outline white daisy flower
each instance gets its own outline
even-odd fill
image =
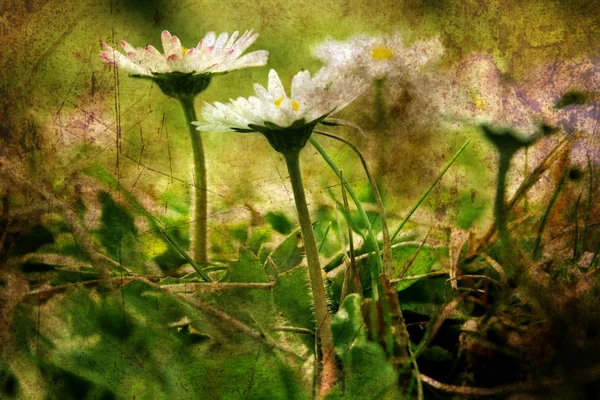
[[[292,79],[291,92],[289,97],[276,71],[272,69],[269,73],[267,89],[258,83],[254,85],[256,96],[245,98],[241,97],[226,104],[216,102],[212,105],[207,103],[202,111],[202,115],[206,122],[195,122],[199,130],[206,131],[255,131],[262,132],[270,130],[300,129],[306,126],[313,126],[327,117],[343,108],[362,93],[366,87],[365,82],[360,79],[352,77],[343,77],[335,74],[328,70],[322,70],[312,77],[309,71],[298,72]]]
[[[108,44],[103,42],[104,51],[100,52],[100,58],[107,63],[115,65],[121,69],[134,75],[152,78],[157,74],[179,73],[188,74],[198,74],[221,73],[247,67],[262,66],[266,64],[268,57],[268,51],[264,50],[255,51],[242,56],[245,50],[255,42],[259,35],[248,30],[238,39],[239,32],[235,31],[230,37],[228,33],[222,33],[217,36],[214,32],[208,32],[196,47],[188,48],[183,47],[177,36],[172,36],[166,29],[161,36],[164,54],[160,53],[155,47],[148,45],[143,48],[135,48],[123,40],[120,43],[126,55],[112,49]]]
[[[411,73],[424,64],[440,57],[444,51],[439,38],[426,41],[420,41],[407,48],[404,45],[400,34],[396,33],[391,35],[378,37],[364,35],[360,35],[346,41],[342,42],[329,39],[313,49],[313,54],[326,65],[341,69],[345,69],[364,76],[368,79],[381,79],[385,77],[392,77]]]

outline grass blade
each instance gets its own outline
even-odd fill
[[[393,241],[416,210],[424,200],[431,191],[441,179],[466,148],[470,144],[471,140],[470,138],[458,151],[445,167],[443,169],[432,184],[430,186],[422,195],[409,212],[396,230],[391,237],[391,241]]]

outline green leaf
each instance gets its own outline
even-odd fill
[[[51,232],[43,225],[34,226],[16,239],[14,244],[11,246],[10,253],[11,256],[22,256],[36,251],[44,245],[54,243],[54,238]]]
[[[78,269],[71,269],[63,268],[58,270],[55,276],[51,280],[50,284],[54,286],[87,281],[99,279],[101,278],[101,274],[99,273],[97,269],[90,267],[82,267]]]
[[[270,267],[271,260],[277,271],[278,274],[282,274],[299,265],[302,261],[304,257],[304,252],[300,230],[297,230],[292,233],[271,252],[268,257],[263,255],[262,260],[265,265],[265,268]],[[268,258],[270,256],[270,262]]]
[[[400,243],[392,246],[393,278],[397,277],[405,270],[404,276],[422,275],[430,272],[438,259],[437,250],[427,245],[422,246],[417,243]],[[400,291],[404,290],[419,280],[417,279],[409,279],[411,280],[400,281],[397,285],[397,290]],[[359,271],[367,267],[372,261],[368,258],[361,258],[357,263]]]
[[[399,292],[398,295],[402,310],[409,311],[423,315],[433,316],[438,314],[440,309],[449,300],[446,298],[445,291],[447,286],[447,277],[441,276],[436,277],[430,277],[419,280],[405,290]]]
[[[343,385],[338,386],[326,399],[354,399],[377,398],[399,398],[397,383],[397,375],[392,365],[388,361],[384,350],[376,343],[368,341],[364,327],[363,316],[361,310],[361,297],[356,294],[351,294],[344,301],[341,307],[332,320],[332,330],[336,354],[341,358],[344,368]]]
[[[18,378],[8,366],[4,364],[4,361],[0,360],[0,397],[9,399],[10,398],[16,398],[20,391]]]
[[[239,253],[239,260],[232,264],[230,268],[229,281],[232,282],[243,282],[258,283],[262,282],[265,283],[270,281],[261,264],[252,251],[242,246]]]
[[[454,362],[454,357],[451,352],[439,346],[434,345],[429,347],[423,351],[420,357],[426,360],[436,362]]]
[[[314,330],[315,326],[312,298],[309,287],[308,274],[306,268],[299,267],[279,276],[276,284],[273,289],[273,295],[276,309],[289,324],[289,325]],[[312,342],[313,337],[309,336]]]
[[[335,350],[339,357],[343,360],[351,346],[366,343],[366,335],[361,308],[361,297],[357,294],[349,294],[346,298],[332,320],[331,327],[333,335]]]
[[[394,270],[395,274],[399,274],[409,265],[404,276],[420,275],[429,273],[438,259],[435,249],[429,246],[422,246],[415,244],[401,244],[394,247],[392,250]],[[398,292],[404,290],[416,282],[418,278],[399,282],[396,287]]]
[[[278,212],[267,212],[265,219],[271,226],[274,230],[282,234],[287,235],[291,233],[294,225],[286,215],[282,213]]]
[[[140,251],[137,240],[137,229],[134,218],[131,213],[118,203],[114,199],[111,194],[101,190],[98,194],[98,198],[102,205],[101,223],[100,228],[97,232],[100,241],[111,258],[123,263],[124,265],[135,266],[140,264]]]
[[[569,91],[565,92],[557,102],[555,106],[558,109],[565,108],[572,105],[583,105],[587,104],[591,101],[591,97],[589,93],[587,93],[580,91],[572,90],[574,91]]]
[[[252,229],[250,234],[248,238],[248,248],[258,255],[263,245],[269,242],[272,238],[272,232],[270,228],[266,227],[257,227]]]

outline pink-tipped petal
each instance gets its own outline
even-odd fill
[[[146,51],[147,51],[152,54],[162,56],[162,55],[155,47],[151,45],[148,45],[145,47]]]
[[[201,43],[201,47],[198,47],[199,51],[202,47],[206,47],[207,48],[214,45],[216,38],[216,33],[211,31],[206,34],[199,44],[200,45]]]

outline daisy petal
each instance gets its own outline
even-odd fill
[[[282,83],[277,73],[274,69],[270,69],[268,77],[268,90],[271,95],[276,98],[283,97],[287,97]]]

